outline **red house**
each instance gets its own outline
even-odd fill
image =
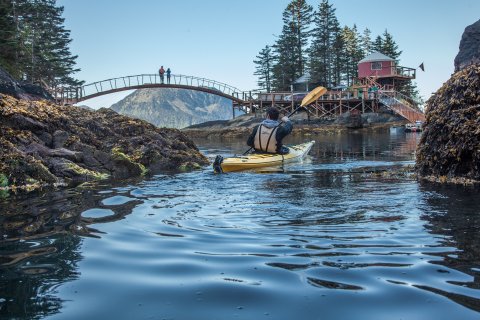
[[[358,78],[377,77],[392,76],[394,73],[395,64],[395,60],[381,53],[377,52],[372,53],[363,59],[358,63]]]
[[[368,79],[373,79],[382,85],[390,87],[395,87],[396,82],[403,81],[411,79],[415,79],[415,69],[413,68],[402,67],[396,65],[395,60],[379,52],[373,52],[358,63],[358,77],[360,81]]]

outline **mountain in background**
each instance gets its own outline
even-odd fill
[[[182,128],[192,125],[214,120],[227,120],[232,118],[232,103],[229,99],[204,92],[191,90],[170,88],[162,88],[160,89],[147,89],[137,90],[120,101],[112,105],[111,108],[121,114],[145,120],[159,127]]]

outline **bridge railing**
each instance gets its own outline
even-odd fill
[[[139,75],[127,76],[109,79],[84,85],[80,87],[68,88],[58,91],[56,98],[60,100],[78,101],[87,99],[89,97],[94,97],[106,92],[114,92],[124,90],[131,88],[135,89],[142,86],[166,84],[166,86],[171,85],[196,87],[206,89],[212,91],[217,91],[229,96],[234,97],[238,99],[247,100],[247,94],[239,89],[224,83],[204,78],[177,74],[171,74],[170,79],[164,74],[163,82],[159,74],[141,74]]]

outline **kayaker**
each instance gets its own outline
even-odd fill
[[[289,152],[288,148],[282,145],[282,139],[292,132],[293,126],[290,120],[287,116],[281,117],[281,123],[278,119],[280,114],[278,109],[275,107],[269,107],[266,112],[266,119],[262,121],[262,123],[255,127],[252,132],[247,141],[247,145],[253,148],[258,152],[285,154]]]

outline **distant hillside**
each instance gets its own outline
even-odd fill
[[[196,124],[214,120],[226,120],[232,118],[232,105],[231,101],[225,98],[202,92],[190,90],[169,88],[163,88],[159,89],[147,89],[137,90],[122,100],[111,106],[112,109],[122,114],[145,120],[159,127],[182,128]]]

